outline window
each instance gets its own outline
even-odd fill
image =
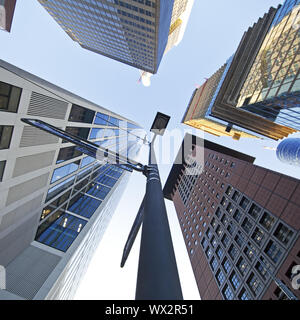
[[[211,242],[212,246],[215,248],[216,247],[218,242],[217,241],[215,237],[216,236],[213,236],[210,242]]]
[[[248,245],[244,250],[244,252],[251,262],[257,255],[257,251],[255,247],[249,242],[248,241]]]
[[[217,259],[213,256],[210,263],[212,270],[215,271],[218,267],[218,263]]]
[[[262,263],[261,262],[257,262],[255,265],[255,268],[264,280],[266,280],[268,276],[267,271],[264,267]]]
[[[18,110],[22,89],[20,88],[0,81],[0,111],[12,112],[16,113]]]
[[[224,235],[221,241],[225,248],[226,246],[227,248],[227,244],[228,245],[230,240],[228,236],[225,234]]]
[[[257,205],[253,204],[252,204],[248,212],[248,214],[252,216],[255,220],[257,218],[261,211],[261,207],[260,209]]]
[[[233,260],[235,259],[238,253],[238,251],[234,245],[231,245],[228,252],[230,256],[232,259]]]
[[[281,223],[280,222],[274,233],[274,235],[279,241],[285,245],[287,245],[292,237],[293,236],[293,232],[287,227]]]
[[[248,235],[253,226],[252,222],[247,218],[245,218],[241,226],[245,231]]]
[[[276,243],[271,240],[270,240],[264,251],[274,263],[277,263],[282,255],[283,253],[281,249]]]
[[[242,198],[239,205],[244,209],[246,209],[246,208],[248,205],[250,201],[245,197],[242,197]]]
[[[97,112],[95,119],[94,124],[101,125],[105,125],[105,126],[107,125],[107,121],[109,117],[107,114],[102,114],[104,113]]]
[[[107,130],[103,128],[92,128],[89,139],[99,139],[103,138],[107,136],[106,134]]]
[[[7,161],[0,161],[0,183],[2,181],[4,173],[6,162]]]
[[[236,203],[239,198],[240,194],[238,191],[237,191],[235,191],[232,197],[232,198]]]
[[[83,139],[87,139],[89,134],[90,129],[89,128],[77,127],[66,127],[66,132],[79,137]],[[62,142],[67,142],[65,141],[64,141]]]
[[[275,222],[275,218],[271,216],[271,215],[266,212],[265,212],[259,222],[261,225],[269,231],[270,231],[273,226]]]
[[[13,126],[4,126],[0,125],[0,150],[4,149],[8,149],[10,146],[11,139],[13,131]]]
[[[221,208],[217,208],[215,215],[219,218],[221,217],[221,213],[222,213],[220,209]]]
[[[251,297],[245,289],[246,288],[243,288],[238,296],[239,300],[251,300]]]
[[[207,247],[206,251],[205,252],[208,259],[210,259],[211,256],[213,252],[212,251],[210,247]]]
[[[238,288],[240,284],[240,280],[238,276],[235,271],[233,271],[229,278],[229,280],[235,290],[238,289]]]
[[[74,158],[82,155],[82,152],[79,151],[75,148],[77,147],[67,147],[65,148],[61,148],[59,152],[58,157],[56,162],[57,164]]]
[[[225,279],[225,276],[223,272],[219,269],[216,274],[216,278],[218,283],[220,286],[224,283]]]
[[[86,195],[80,193],[71,199],[71,200],[68,207],[68,210],[81,216],[88,218],[90,218],[101,204],[102,202]]]
[[[249,268],[249,266],[243,257],[240,257],[236,265],[238,269],[243,276],[248,272]]]
[[[226,190],[225,192],[228,196],[232,193],[233,189],[230,185]]]
[[[222,291],[223,297],[224,295],[225,300],[233,300],[234,295],[231,289],[228,285],[229,284],[226,284],[223,289]]]
[[[44,223],[40,226],[37,235],[36,240],[44,244],[62,251],[66,252],[87,222],[84,220],[69,214],[63,213],[59,211],[52,216]]]
[[[238,209],[236,209],[234,215],[233,216],[234,220],[237,220],[235,221],[240,222],[242,215],[241,211]]]
[[[222,236],[223,232],[223,231],[220,226],[219,224],[216,229],[217,236],[220,237]]]
[[[80,106],[73,104],[72,107],[68,120],[72,122],[73,122],[92,123],[94,118],[95,112],[95,111],[90,110]]]
[[[77,162],[71,163],[61,167],[54,170],[53,175],[51,180],[51,184],[74,172],[78,169],[80,161],[75,161]]]
[[[207,237],[210,238],[211,238],[212,234],[211,230],[208,228],[208,230],[206,232]]]
[[[256,243],[256,245],[257,243],[260,247],[262,243],[265,238],[265,235],[264,231],[263,231],[259,228],[255,228],[255,230],[253,234],[252,233],[252,238]]]
[[[221,259],[224,253],[222,248],[219,246],[216,251],[216,253],[219,259]]]
[[[206,238],[205,238],[204,237],[201,243],[201,244],[204,250],[207,246],[208,244],[208,242]]]
[[[229,203],[226,209],[227,212],[231,214],[234,208],[232,204],[230,203]]]
[[[229,258],[225,257],[222,263],[222,265],[226,273],[229,273],[232,267],[231,262],[227,259]]]
[[[252,272],[247,281],[247,283],[250,289],[255,296],[258,296],[261,291],[262,291],[263,287],[260,281],[255,275],[254,272],[253,274]]]
[[[230,222],[227,228],[227,229],[231,236],[232,234],[233,236],[234,231],[235,233],[236,227],[232,222]]]

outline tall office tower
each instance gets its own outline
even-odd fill
[[[276,152],[277,158],[281,161],[288,164],[298,166],[300,166],[300,138],[287,138],[289,139],[284,139],[278,146]]]
[[[16,4],[16,0],[0,0],[0,30],[4,30],[8,32],[12,31],[11,30],[11,27]]]
[[[134,159],[140,147],[138,125],[131,121],[5,62],[0,59],[0,241],[0,264],[6,268],[6,290],[0,290],[0,299],[71,299],[112,216],[128,180],[130,173],[119,167],[103,163],[83,154],[72,144],[53,135],[21,122],[20,118],[30,118],[39,119],[102,146]]]
[[[153,74],[157,72],[160,63],[167,43],[174,0],[134,0],[130,1],[108,0],[99,0],[95,1],[77,0],[66,1],[62,0],[38,0],[41,4],[72,39],[77,42],[84,48]]]
[[[170,26],[167,45],[166,46],[164,54],[165,54],[175,46],[177,46],[181,41],[183,37],[190,15],[194,1],[195,0],[174,0],[174,3],[172,13]],[[141,71],[141,81],[145,86],[149,86],[151,82],[150,79],[152,75],[151,73],[145,71]]]
[[[242,153],[194,136],[186,135],[165,185],[164,194],[167,199],[173,201],[199,290],[202,299],[287,299],[274,281],[274,277],[284,282],[287,287],[299,298],[299,290],[293,289],[292,279],[295,265],[300,265],[299,211],[300,207],[300,183],[297,179],[254,165],[254,158]]]
[[[238,130],[262,137],[267,137],[275,140],[279,140],[299,130],[300,126],[299,117],[299,55],[298,51],[299,41],[299,13],[298,0],[286,0],[284,4],[276,9],[272,8],[250,28],[245,33],[234,55],[228,59],[224,65],[197,90],[193,94],[183,119],[184,123],[219,136],[225,136],[230,135],[236,139],[244,136]]]

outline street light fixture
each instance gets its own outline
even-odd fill
[[[126,170],[142,172],[147,177],[146,192],[142,202],[125,246],[121,263],[122,268],[125,263],[140,227],[142,224],[142,230],[140,251],[136,291],[136,300],[183,300],[181,288],[172,241],[167,215],[159,172],[153,146],[157,135],[163,135],[170,119],[167,115],[158,112],[153,123],[150,131],[154,133],[154,137],[149,145],[149,160],[148,165],[144,165],[112,151],[101,147],[89,141],[73,135],[40,120],[32,119],[20,119],[24,122],[75,144],[77,149],[86,154],[99,160],[103,159]]]

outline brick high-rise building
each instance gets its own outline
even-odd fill
[[[8,32],[10,32],[14,14],[16,4],[16,0],[0,0],[0,30],[4,30]]]
[[[187,134],[179,151],[164,188],[164,194],[166,198],[174,202],[179,221],[201,297],[203,300],[210,299],[287,299],[272,279],[270,273],[285,283],[296,296],[300,297],[299,290],[294,290],[292,286],[292,270],[295,265],[300,265],[299,213],[300,209],[300,180],[254,165],[254,158],[247,155],[206,140]]]

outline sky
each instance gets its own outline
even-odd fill
[[[159,164],[163,186],[167,178],[185,131],[201,136],[202,132],[181,124],[181,120],[194,89],[201,84],[226,62],[235,51],[244,32],[264,14],[272,6],[276,7],[283,1],[273,0],[221,0],[209,1],[195,0],[183,40],[163,57],[157,74],[152,77],[150,87],[145,87],[138,82],[140,74],[137,69],[81,48],[77,43],[73,42],[36,0],[18,0],[11,33],[0,32],[0,58],[114,112],[139,123],[145,130],[149,130],[157,111],[170,115],[169,130],[180,130],[179,139],[174,141],[169,161],[165,161],[166,151],[164,139],[156,141],[156,148],[159,159],[162,154],[164,162]],[[75,299],[104,300],[134,300],[136,281],[140,238],[139,234],[124,268],[119,268],[124,246],[145,191],[145,177],[138,173],[133,173],[113,217],[76,294]],[[277,159],[274,151],[264,149],[264,146],[275,147],[279,143],[271,140],[245,139],[235,141],[228,137],[220,138],[206,134],[204,138],[256,157],[256,164],[300,179],[299,169],[282,163]],[[184,299],[195,300],[200,298],[172,201],[166,201],[168,215],[183,293]],[[147,162],[147,150],[142,149],[140,161]]]

